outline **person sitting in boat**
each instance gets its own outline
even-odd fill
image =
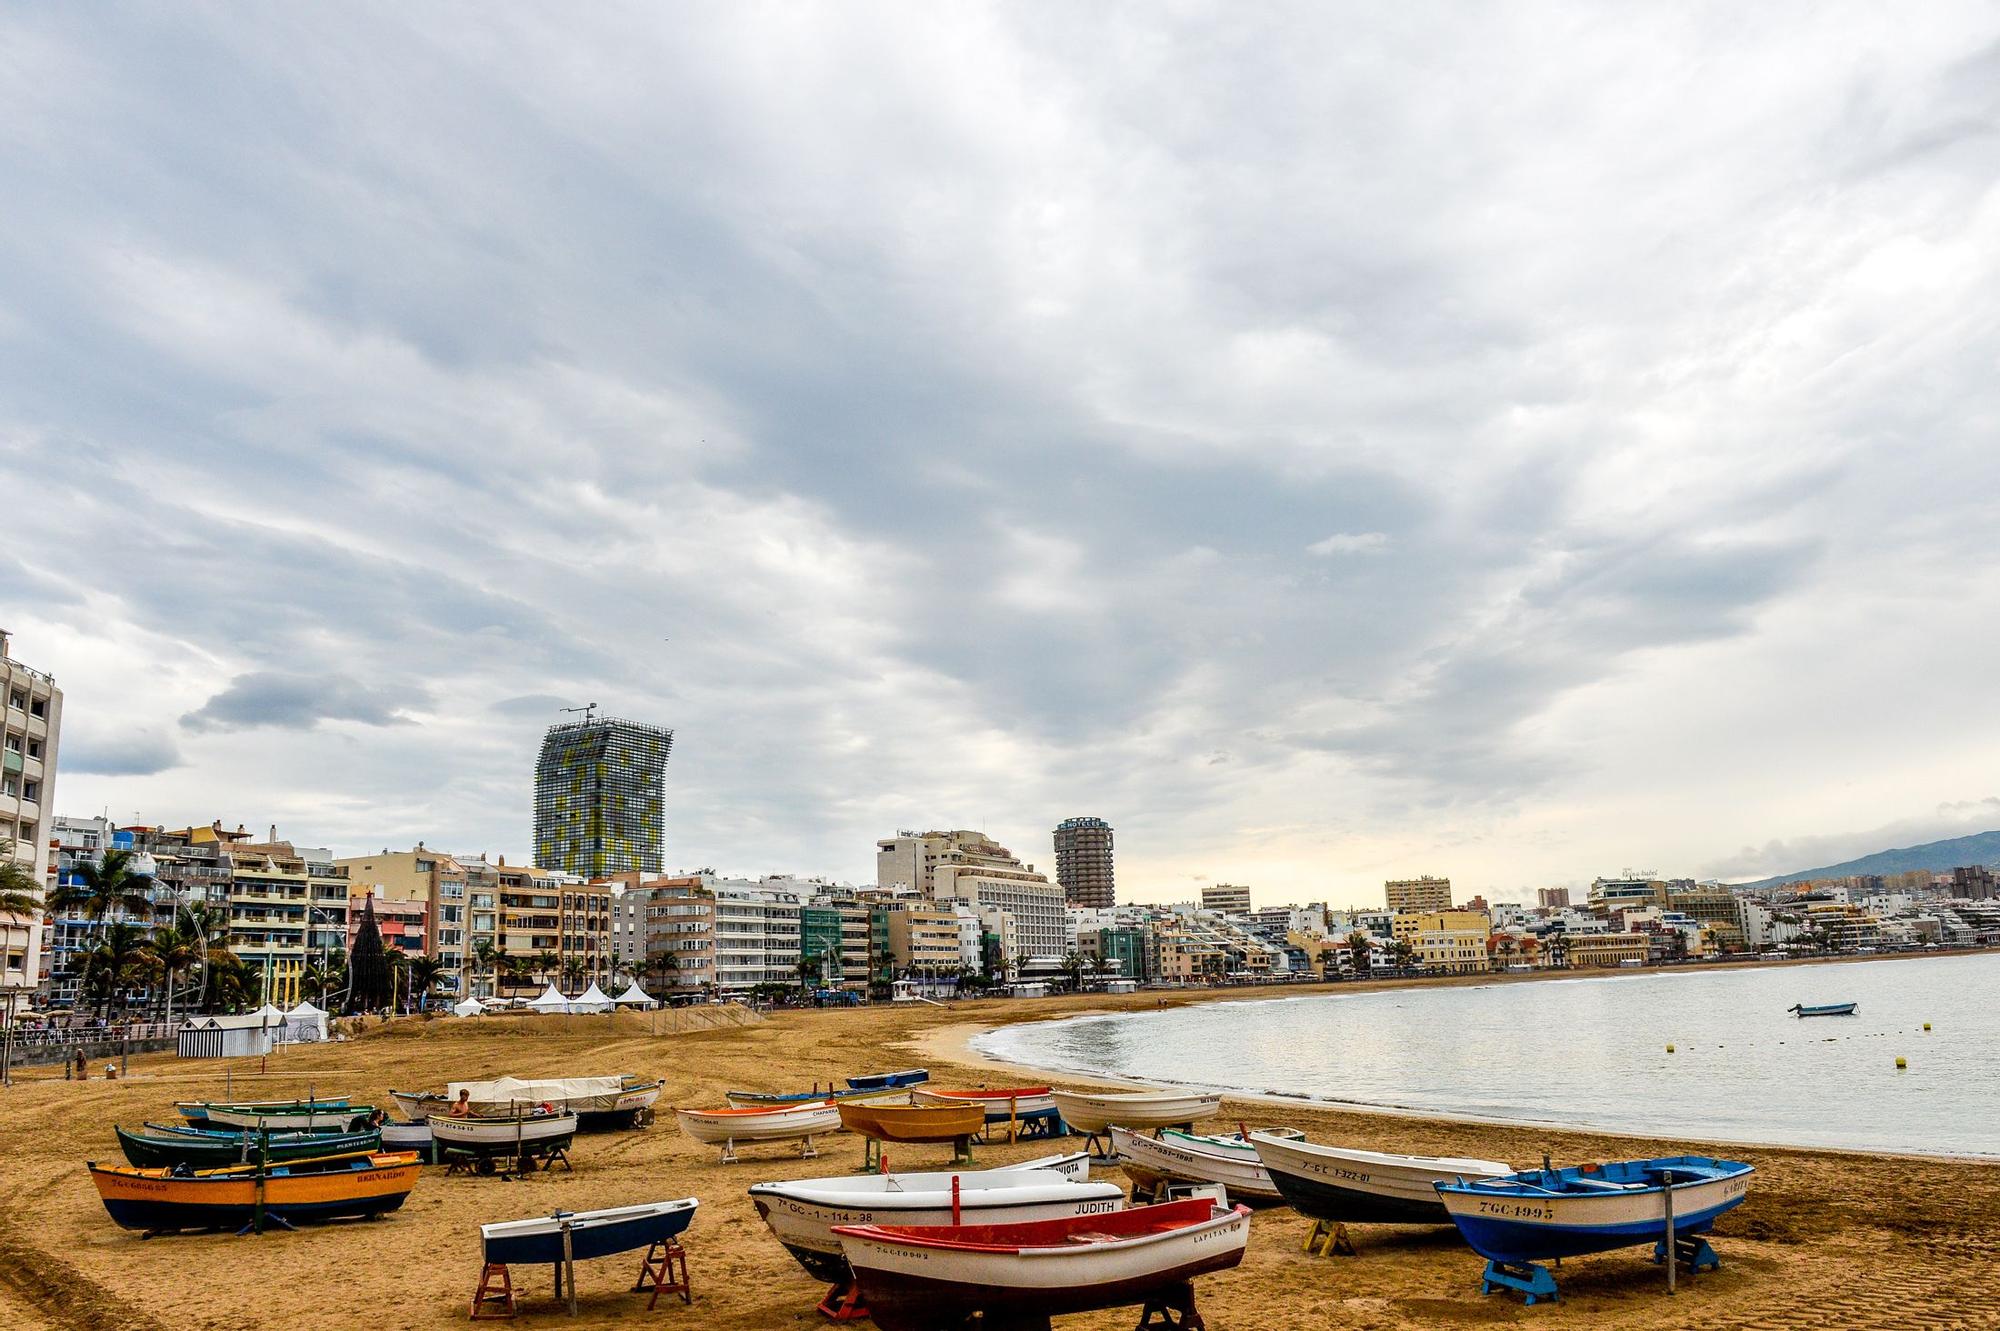
[[[457,1100],[449,1107],[448,1116],[454,1118],[466,1118],[471,1116],[471,1108],[469,1096],[469,1089],[461,1088]]]
[[[388,1118],[385,1108],[376,1107],[366,1120],[366,1128],[378,1130],[386,1125]]]
[[[557,1112],[555,1107],[552,1102],[544,1101],[537,1105],[534,1112],[537,1116],[546,1116],[555,1114]]]

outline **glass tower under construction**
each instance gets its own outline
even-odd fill
[[[657,873],[662,869],[664,773],[672,745],[673,731],[618,718],[607,717],[551,726],[546,734],[536,763],[534,852],[538,866],[593,879],[631,870]]]

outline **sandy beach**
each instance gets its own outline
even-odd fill
[[[860,1139],[835,1135],[810,1162],[782,1143],[750,1147],[732,1167],[678,1131],[667,1105],[717,1106],[728,1088],[795,1089],[855,1072],[926,1063],[939,1083],[1007,1080],[964,1048],[973,1033],[1012,1020],[1158,1005],[1153,995],[781,1013],[748,1025],[657,1033],[647,1015],[399,1023],[371,1027],[344,1044],[284,1049],[260,1075],[253,1060],[234,1065],[228,1083],[237,1098],[343,1094],[380,1103],[386,1091],[474,1077],[638,1073],[666,1079],[660,1122],[647,1130],[580,1136],[574,1171],[510,1181],[427,1172],[405,1208],[387,1219],[247,1237],[187,1235],[145,1240],[110,1224],[82,1162],[120,1159],[110,1125],[174,1121],[173,1101],[224,1096],[224,1067],[155,1055],[132,1059],[129,1079],[76,1084],[37,1069],[0,1094],[6,1169],[0,1175],[0,1315],[12,1327],[349,1329],[357,1324],[439,1328],[463,1324],[479,1267],[478,1223],[692,1195],[702,1204],[687,1240],[696,1300],[647,1313],[629,1289],[637,1256],[580,1267],[581,1313],[574,1321],[550,1298],[545,1270],[516,1272],[529,1295],[519,1321],[596,1327],[648,1316],[658,1324],[734,1331],[823,1324],[813,1306],[823,1292],[770,1237],[744,1195],[757,1180],[846,1173],[861,1162]],[[1562,1304],[1533,1307],[1479,1292],[1480,1260],[1452,1233],[1357,1227],[1358,1258],[1312,1258],[1298,1250],[1309,1223],[1287,1208],[1259,1212],[1243,1266],[1200,1282],[1201,1308],[1212,1328],[1405,1327],[1490,1323],[1607,1327],[2000,1327],[2000,1164],[1656,1141],[1230,1100],[1214,1126],[1289,1124],[1317,1138],[1394,1151],[1570,1162],[1696,1149],[1750,1160],[1759,1170],[1749,1202],[1723,1220],[1714,1238],[1724,1269],[1685,1283],[1675,1298],[1641,1249],[1564,1263]],[[948,1147],[891,1148],[896,1168],[943,1166]],[[1057,1325],[1094,1330],[1131,1327],[1137,1310],[1068,1318]],[[978,1147],[979,1166],[1046,1153],[1045,1144]]]

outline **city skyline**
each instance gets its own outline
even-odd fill
[[[478,52],[440,68],[463,28],[450,11],[170,11],[124,25],[49,6],[0,19],[22,65],[10,101],[8,265],[0,265],[0,478],[14,539],[0,559],[0,622],[66,692],[59,813],[290,826],[351,852],[422,840],[524,855],[535,742],[567,705],[671,719],[680,735],[665,829],[671,861],[866,879],[872,841],[905,825],[976,827],[1051,870],[1048,828],[1082,808],[1118,826],[1120,899],[1190,899],[1204,881],[1250,882],[1262,898],[1362,902],[1425,865],[1491,897],[1583,882],[1634,861],[1692,877],[1743,878],[2000,825],[1990,770],[2000,713],[1980,666],[2000,605],[1994,558],[1977,545],[2000,474],[1989,440],[2000,311],[1964,296],[2000,279],[1990,223],[1998,34],[1990,11],[1820,8],[1807,61],[1789,14],[1426,12],[1310,16],[835,10],[713,16],[493,14]]]

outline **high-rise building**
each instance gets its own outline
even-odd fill
[[[50,870],[54,792],[63,695],[51,677],[11,658],[8,632],[0,628],[0,852],[29,867],[37,884],[46,887]],[[42,921],[38,911],[31,915],[0,914],[0,1013],[11,1015],[24,993],[41,981]]]
[[[1054,831],[1058,881],[1063,889],[1065,900],[1070,905],[1106,909],[1116,904],[1113,859],[1113,828],[1102,819],[1094,817],[1071,817],[1062,821]]]
[[[1201,905],[1203,909],[1235,914],[1247,914],[1251,911],[1250,888],[1246,885],[1217,883],[1204,885],[1201,890]]]
[[[612,717],[554,725],[546,733],[537,762],[535,789],[535,856],[539,867],[599,880],[629,870],[660,873],[663,853],[663,783],[674,734],[671,730]]]
[[[1564,908],[1571,904],[1569,887],[1555,887],[1537,889],[1538,906],[1545,911]]]
[[[1449,878],[1424,875],[1414,879],[1385,881],[1385,890],[1388,909],[1392,912],[1438,912],[1452,910],[1451,885]]]

